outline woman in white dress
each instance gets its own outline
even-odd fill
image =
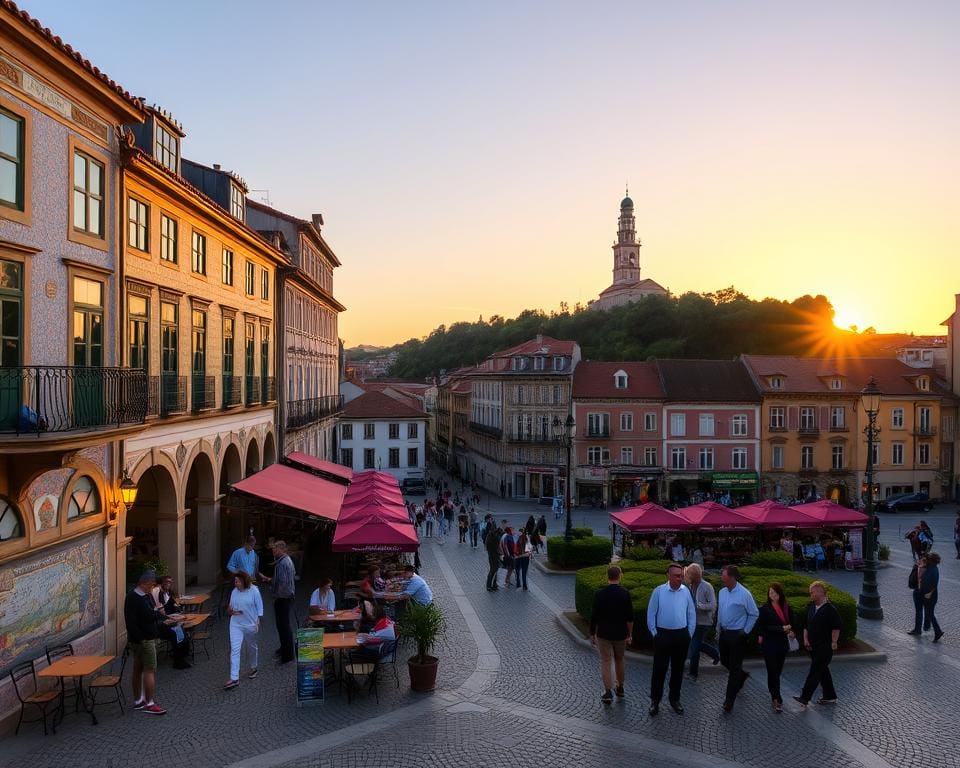
[[[258,654],[257,634],[263,614],[263,602],[258,588],[252,584],[249,574],[241,570],[234,578],[234,588],[231,594],[227,613],[230,617],[229,633],[231,646],[230,677],[224,686],[225,691],[239,686],[242,645],[246,643],[249,669],[248,678],[253,679],[257,676]]]

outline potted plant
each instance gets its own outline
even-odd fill
[[[411,689],[415,691],[427,692],[435,689],[439,658],[429,655],[437,640],[445,632],[445,620],[441,609],[434,603],[423,605],[410,601],[399,623],[400,636],[412,640],[416,647],[416,654],[408,659]]]

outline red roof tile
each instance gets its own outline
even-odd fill
[[[511,357],[521,355],[533,355],[537,354],[550,355],[572,355],[578,342],[569,340],[558,340],[548,336],[540,336],[536,338],[522,343],[506,350],[494,352],[490,357],[494,358]]]
[[[634,399],[662,399],[664,394],[655,365],[647,362],[580,362],[576,369],[573,381],[573,395],[575,399],[591,398]],[[627,389],[618,389],[615,385],[615,374],[621,370],[627,374]]]
[[[343,419],[426,418],[426,414],[421,409],[410,406],[382,392],[376,391],[368,391],[344,405]]]

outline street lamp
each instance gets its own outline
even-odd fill
[[[572,539],[571,492],[571,457],[576,423],[572,413],[568,413],[566,420],[562,423],[558,415],[553,422],[553,429],[554,437],[566,450],[565,502],[566,524],[564,536],[568,544]]]
[[[858,601],[857,612],[859,617],[874,620],[883,620],[883,614],[877,584],[877,572],[876,547],[874,527],[875,512],[873,501],[874,473],[874,444],[878,433],[877,420],[881,397],[875,378],[871,377],[861,393],[861,399],[867,418],[867,425],[864,431],[867,439],[866,483],[867,487],[866,510],[868,518],[866,530],[864,535],[865,559],[862,586]]]
[[[138,488],[137,484],[129,477],[125,467],[123,473],[123,477],[118,488],[121,501],[128,512],[134,504],[137,496]],[[111,521],[115,521],[117,518],[119,504],[115,500],[111,514]]]

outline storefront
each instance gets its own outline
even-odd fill
[[[611,469],[610,486],[610,497],[612,505],[623,506],[631,506],[659,500],[661,479],[659,473],[652,473],[638,474],[634,472],[619,472]]]
[[[754,503],[757,499],[759,487],[759,478],[757,472],[714,472],[711,477],[711,491],[716,495],[729,496],[732,501],[738,505]]]
[[[558,475],[558,469],[553,467],[526,467],[513,472],[512,493],[512,498],[528,498],[532,499],[547,498],[563,495],[563,480]]]

